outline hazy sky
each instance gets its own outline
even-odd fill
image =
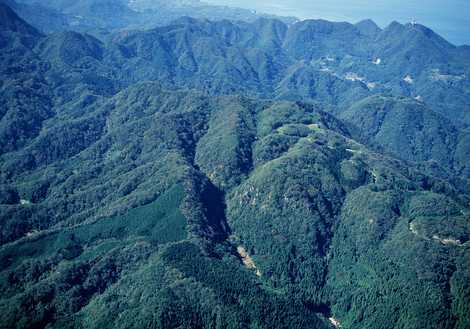
[[[343,21],[356,22],[366,18],[371,18],[383,27],[395,20],[402,22],[407,22],[414,18],[420,23],[431,28],[455,44],[470,44],[470,0],[366,0],[275,0],[267,1],[245,0],[204,0],[209,3],[246,8],[268,13],[303,18],[321,18],[336,21]]]

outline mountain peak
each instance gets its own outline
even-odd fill
[[[450,43],[431,29],[423,25],[415,23],[410,23],[402,24],[395,21],[388,26],[383,30],[383,35],[387,36],[400,41],[401,42],[410,42],[413,44],[427,44],[436,46],[443,49],[448,49],[456,47]]]
[[[102,57],[103,53],[102,45],[100,41],[94,37],[89,35],[71,31],[68,31],[50,35],[43,40],[38,46],[38,50],[43,54],[44,58],[47,58],[51,60],[58,60],[71,65],[80,59],[87,57],[93,58],[99,61]]]
[[[361,33],[365,35],[371,36],[375,35],[381,31],[380,27],[372,20],[370,19],[365,19],[355,24],[356,28],[358,28]]]
[[[393,21],[383,30],[386,31],[393,31],[400,30],[404,29],[404,25],[400,23],[397,21]]]
[[[449,48],[454,47],[454,46],[438,34],[431,29],[424,25],[420,24],[413,23],[409,23],[405,25],[405,26],[419,32],[420,33],[425,37],[430,40],[432,40],[436,43],[447,48]]]

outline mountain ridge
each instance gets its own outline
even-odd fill
[[[451,47],[423,28],[395,24],[389,29],[378,31],[370,21],[357,25],[317,20],[288,24],[265,17],[251,22],[182,18],[168,25],[142,30],[90,33],[68,31],[30,37],[28,30],[2,32],[0,99],[0,328],[185,328],[313,328],[383,329],[466,328],[469,324],[470,187],[469,152],[468,89],[469,58],[465,47]]]

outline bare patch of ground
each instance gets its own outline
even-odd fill
[[[259,277],[261,277],[262,274],[261,273],[257,268],[257,267],[254,261],[243,246],[238,246],[237,249],[237,251],[241,258],[243,263],[247,269],[253,270],[257,271],[254,273]]]
[[[327,320],[329,320],[331,324],[337,328],[341,328],[341,325],[339,321],[333,317],[331,317]]]

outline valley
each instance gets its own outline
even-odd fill
[[[214,19],[221,8],[201,7],[199,1],[172,2],[167,21],[141,21],[144,14],[156,20],[154,2],[142,1],[70,1],[53,1],[39,12],[56,17],[50,31],[41,28],[38,16],[25,21],[36,2],[0,2],[0,328],[275,328],[416,329],[435,328],[462,329],[470,326],[470,143],[470,53],[467,46],[454,46],[424,25],[393,23],[382,29],[369,19],[356,24],[313,20],[295,21],[243,11],[227,11],[223,20]],[[79,23],[70,29],[69,15],[78,16]],[[110,21],[108,12],[119,12],[122,16]],[[192,6],[195,18],[185,15]]]

